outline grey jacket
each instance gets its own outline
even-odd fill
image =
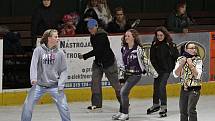
[[[55,48],[47,48],[43,43],[42,45],[38,47],[34,50],[31,62],[30,71],[30,80],[36,80],[38,85],[45,87],[58,87],[59,89],[63,89],[64,87],[65,82],[67,78],[67,67],[65,58],[64,53],[63,51],[58,49],[57,47]]]

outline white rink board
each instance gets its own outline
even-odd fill
[[[92,72],[91,69],[94,58],[95,57],[90,58],[86,60],[82,60],[78,59],[78,55],[80,54],[84,54],[92,50],[92,48],[90,42],[89,37],[60,37],[60,39],[59,48],[63,50],[65,53],[66,58],[68,67],[68,79],[66,83],[66,87],[69,88],[77,88],[90,87],[90,84]],[[110,36],[109,38],[111,46],[115,54],[117,60],[120,59],[121,53],[120,54],[121,44],[121,37],[123,36]],[[110,84],[106,77],[104,76],[103,75],[102,84],[104,86],[109,86]],[[37,43],[39,43],[40,39],[41,38],[38,38]]]

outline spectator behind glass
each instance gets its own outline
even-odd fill
[[[194,24],[193,23],[193,22],[191,18],[187,15],[186,8],[186,3],[184,2],[180,3],[179,2],[176,6],[176,10],[173,11],[169,16],[167,22],[167,26],[170,31],[176,32],[180,32],[187,33],[188,31],[188,27]]]
[[[101,23],[103,28],[106,28],[108,23],[112,20],[112,18],[110,10],[107,4],[107,1],[105,0],[88,0],[88,3],[86,7],[85,12],[90,8],[93,8],[95,11],[98,17],[101,22],[99,23]]]
[[[35,9],[32,15],[32,29],[31,34],[34,40],[32,41],[35,42],[36,36],[42,36],[43,32],[48,29],[56,29],[57,27],[57,19],[56,14],[53,9],[53,0],[41,0],[41,3],[39,7]],[[35,43],[33,43],[31,44],[35,45]]]
[[[84,13],[84,14],[83,18],[80,20],[76,28],[76,34],[89,34],[88,28],[87,27],[87,23],[89,19],[94,19],[98,21],[99,21],[98,17],[94,9],[90,8]],[[98,22],[99,26],[100,26],[100,25]]]
[[[74,36],[75,34],[76,26],[79,20],[79,15],[76,13],[72,13],[68,14],[64,15],[64,16],[62,20],[64,22],[62,26],[62,29],[60,31],[60,35]]]
[[[131,28],[131,26],[127,23],[126,18],[124,14],[124,11],[122,7],[118,7],[116,8],[115,9],[115,15],[114,19],[110,22],[109,23],[107,29],[108,32],[111,33],[123,33],[127,31],[127,30]]]

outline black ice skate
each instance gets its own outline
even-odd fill
[[[94,106],[88,106],[87,109],[89,109],[91,111],[101,111],[102,107]]]
[[[150,114],[156,112],[160,110],[160,106],[152,106],[152,107],[147,109],[147,114]]]
[[[163,109],[165,110],[161,110],[159,113],[160,117],[167,117],[167,109]]]

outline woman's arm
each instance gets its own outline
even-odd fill
[[[30,77],[31,83],[32,85],[36,84],[37,80],[37,73],[38,69],[37,71],[38,66],[39,56],[40,52],[39,54],[39,47],[38,47],[34,50],[33,55],[31,60],[30,71]]]
[[[174,69],[173,70],[173,74],[175,78],[179,77],[181,73],[182,69],[184,66],[186,62],[186,57],[182,57],[178,58]]]
[[[195,78],[196,79],[200,79],[202,72],[202,60],[197,60],[197,63],[195,67],[192,61],[192,58],[188,58],[187,61],[188,64],[190,69],[192,72]]]

